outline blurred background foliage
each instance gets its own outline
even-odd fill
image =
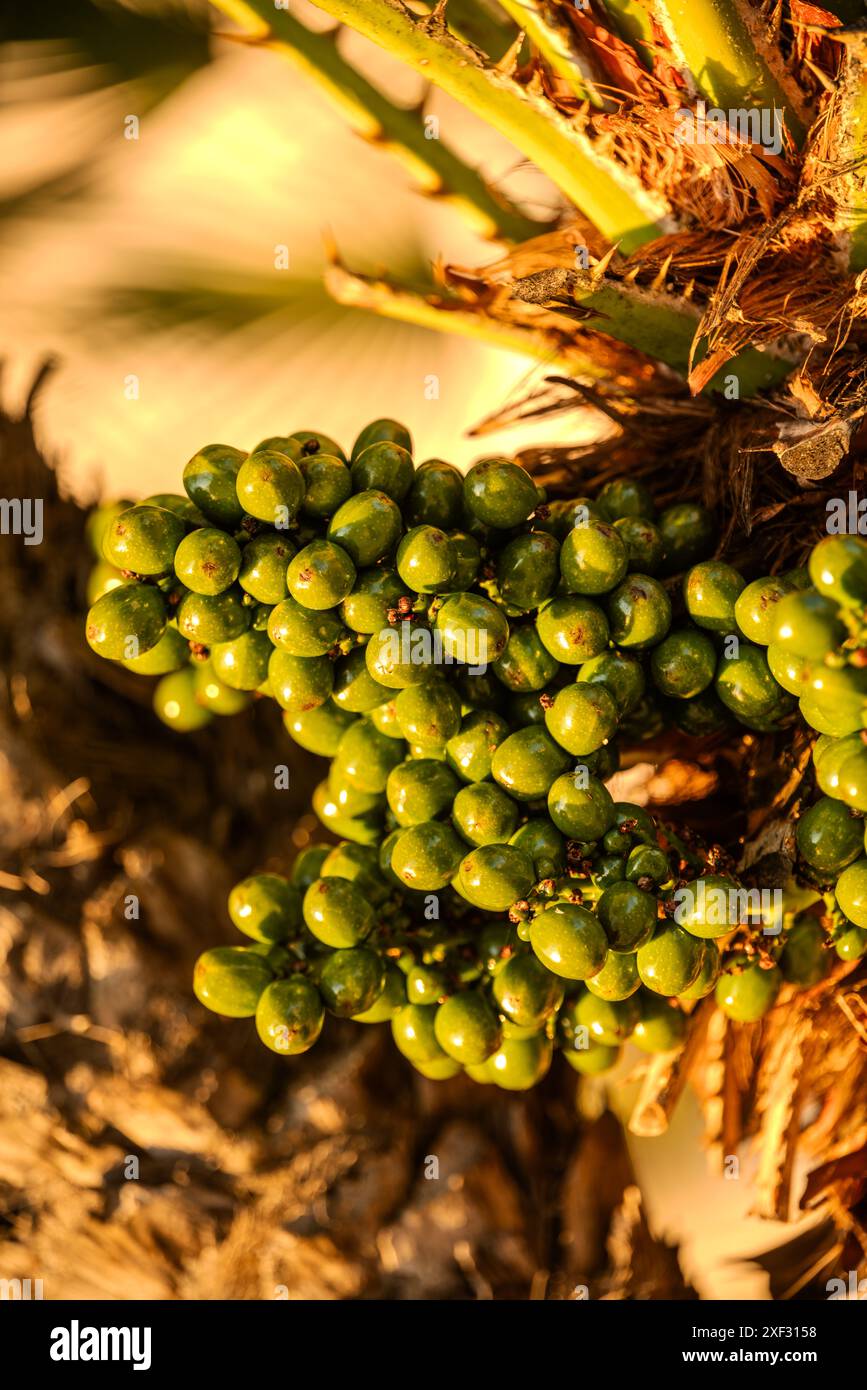
[[[476,264],[497,254],[446,201],[420,197],[390,151],[359,140],[319,86],[276,53],[253,51],[220,13],[198,0],[12,0],[0,37],[0,139],[9,153],[0,176],[0,346],[9,404],[20,401],[39,362],[50,352],[58,366],[39,402],[39,443],[61,457],[65,479],[79,490],[138,491],[173,486],[179,467],[203,443],[214,438],[249,447],[265,432],[292,427],[324,428],[347,442],[368,417],[386,413],[411,420],[421,453],[467,462],[480,451],[465,432],[542,366],[524,357],[334,305],[321,280],[329,239],[355,268],[425,287],[441,250],[457,263]],[[426,99],[446,143],[540,226],[556,211],[557,193],[500,138],[436,92]],[[354,34],[340,34],[339,50],[396,105],[413,111],[426,92],[419,80]],[[496,47],[507,47],[515,28],[494,6],[466,3],[466,32]],[[491,445],[511,448],[540,438],[538,427],[514,430]],[[320,30],[323,15],[291,0],[293,13]],[[138,120],[138,139],[127,138],[131,115]],[[550,428],[544,439],[567,437]]]

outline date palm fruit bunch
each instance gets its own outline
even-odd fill
[[[413,465],[409,432],[394,421],[378,420],[363,429],[348,458],[331,438],[307,431],[266,439],[251,452],[206,446],[184,468],[185,492],[99,510],[90,531],[102,554],[85,631],[95,652],[156,678],[156,713],[184,732],[261,696],[276,700],[291,738],[331,763],[313,798],[314,811],[341,843],[306,850],[288,878],[268,872],[244,880],[231,892],[229,916],[255,944],[207,950],[195,968],[195,993],[209,1008],[232,1017],[254,1016],[262,1042],[286,1056],[308,1050],[320,1033],[326,1011],[365,1022],[390,1021],[398,1048],[428,1077],[447,1077],[465,1067],[475,1079],[522,1090],[542,1078],[558,1045],[577,1071],[602,1071],[614,1065],[627,1038],[649,1052],[676,1049],[695,1001],[712,993],[730,1019],[753,1023],[775,1003],[782,985],[812,985],[828,971],[832,938],[852,954],[858,917],[825,926],[828,875],[849,866],[863,844],[863,821],[844,807],[839,825],[818,802],[801,848],[817,909],[779,915],[785,931],[746,907],[732,860],[613,797],[605,784],[618,767],[619,748],[673,725],[690,737],[737,725],[768,732],[795,718],[795,698],[778,681],[761,645],[769,630],[784,645],[783,623],[810,635],[813,591],[801,570],[751,584],[724,561],[704,559],[715,540],[711,514],[691,502],[657,512],[646,488],[630,478],[610,480],[595,496],[547,502],[530,475],[505,457],[482,459],[464,476],[440,459]]]

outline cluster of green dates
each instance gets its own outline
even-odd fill
[[[808,569],[748,583],[732,566],[712,558],[715,523],[704,507],[684,502],[658,513],[646,488],[633,478],[611,481],[596,496],[549,502],[530,476],[506,457],[484,458],[464,475],[441,459],[414,465],[409,431],[395,421],[378,420],[364,428],[348,456],[327,436],[306,430],[265,440],[249,454],[220,444],[203,448],[184,469],[185,492],[100,508],[90,520],[97,565],[92,575],[86,639],[102,656],[157,679],[154,702],[161,719],[186,732],[262,697],[276,700],[291,739],[330,764],[312,799],[315,813],[339,844],[309,846],[286,877],[266,872],[241,881],[230,894],[229,915],[252,944],[207,950],[195,966],[195,992],[206,1006],[229,1017],[254,1017],[261,1041],[280,1055],[303,1053],[318,1039],[326,1015],[390,1024],[397,1047],[427,1078],[446,1078],[463,1069],[476,1080],[524,1090],[544,1077],[557,1048],[580,1073],[609,1070],[627,1039],[651,1053],[678,1047],[693,1002],[710,994],[733,1021],[755,1022],[773,1006],[782,985],[813,986],[826,975],[833,954],[856,959],[867,939],[867,874],[861,806],[846,784],[832,791],[830,765],[862,756],[857,645],[865,546],[829,537],[816,547]],[[799,909],[776,937],[745,915],[734,879],[715,870],[716,857],[683,842],[638,806],[615,802],[605,784],[619,765],[619,749],[673,724],[691,737],[717,733],[737,723],[764,733],[793,722],[797,695],[803,716],[820,731],[816,771],[825,796],[801,817]],[[828,895],[837,883],[836,926],[826,931]]]

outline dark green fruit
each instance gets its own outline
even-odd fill
[[[356,946],[368,936],[374,924],[374,912],[363,891],[353,883],[344,879],[329,877],[315,880],[306,891],[303,901],[303,914],[305,923],[312,934],[325,944],[334,948],[347,948]]]
[[[296,554],[290,562],[287,573],[287,584],[291,597],[306,608],[319,611],[332,608],[343,601],[353,588],[356,576],[355,566],[347,553],[340,546],[329,541],[318,540],[312,542]]]
[[[475,463],[465,477],[463,493],[465,506],[471,514],[485,525],[507,530],[524,522],[534,510],[539,500],[535,484],[530,476],[520,467],[506,458],[492,457]]]
[[[337,808],[339,814],[355,818],[383,810],[383,796],[358,790],[343,778],[339,767],[333,762],[327,779],[329,792]]]
[[[407,496],[413,481],[414,472],[411,454],[403,445],[387,440],[370,443],[358,453],[354,451],[351,467],[352,490],[357,493],[373,490],[381,492],[399,504]]]
[[[642,879],[648,879],[657,885],[668,883],[672,876],[671,867],[667,856],[659,847],[643,844],[636,846],[630,851],[626,862],[625,875],[628,880],[640,884]]]
[[[702,943],[692,934],[673,924],[661,924],[651,939],[638,949],[637,956],[637,966],[640,979],[647,988],[669,997],[679,995],[695,982],[701,968],[704,949]]]
[[[178,578],[188,589],[200,594],[215,595],[221,593],[232,585],[239,575],[241,564],[241,551],[234,539],[223,531],[212,527],[205,527],[192,532],[181,540],[174,555],[174,570]]]
[[[396,557],[396,568],[401,580],[408,589],[419,593],[432,594],[448,590],[454,577],[456,558],[450,539],[443,530],[429,525],[420,525],[407,532],[398,545]]]
[[[864,834],[864,822],[862,818],[854,816],[849,809],[838,800],[826,796],[803,813],[797,824],[796,836],[799,853],[809,866],[823,875],[836,875],[863,852]]]
[[[375,847],[346,842],[331,848],[322,862],[319,876],[323,878],[334,877],[347,880],[356,884],[372,904],[378,906],[387,898],[389,891],[379,867],[378,851]]]
[[[153,710],[163,723],[178,732],[187,733],[201,728],[211,722],[214,713],[207,706],[200,690],[198,671],[191,666],[187,666],[163,677],[155,688],[153,696]]]
[[[287,567],[296,550],[294,543],[282,534],[269,532],[253,538],[244,546],[238,580],[241,586],[257,602],[270,605],[278,604],[288,596],[286,580]]]
[[[552,904],[531,921],[529,940],[535,954],[548,970],[565,979],[584,980],[597,974],[605,965],[608,954],[608,945],[605,933],[596,916],[588,910],[573,903],[564,902]]]
[[[849,921],[861,928],[867,928],[867,858],[861,858],[843,870],[836,884],[835,893],[837,903]]]
[[[389,775],[402,761],[403,747],[399,741],[381,734],[369,719],[359,719],[350,726],[342,738],[335,762],[335,767],[351,785],[362,791],[377,794],[385,792]]]
[[[397,695],[395,701],[395,712],[400,732],[408,742],[430,748],[442,748],[459,731],[461,720],[461,706],[459,697],[452,687],[439,677],[435,677],[421,685],[404,688]]]
[[[612,639],[618,646],[642,650],[657,644],[669,630],[671,622],[671,604],[666,590],[653,577],[632,573],[608,595],[607,609]]]
[[[428,525],[450,530],[458,526],[461,520],[463,491],[463,476],[453,465],[438,459],[429,459],[419,465],[415,472],[403,509],[408,526]]]
[[[610,949],[603,966],[594,976],[586,980],[586,987],[595,995],[602,999],[616,1001],[628,998],[639,990],[640,985],[635,952],[621,953]]]
[[[690,503],[680,503],[667,508],[659,515],[658,524],[665,550],[665,573],[674,574],[704,558],[713,550],[716,537],[716,524],[710,512],[700,504]]]
[[[676,923],[693,936],[705,939],[716,939],[726,934],[739,924],[741,917],[741,906],[736,884],[731,880],[718,875],[708,874],[677,889],[674,894]]]
[[[686,1028],[686,1018],[683,1012],[666,999],[650,991],[642,990],[638,996],[640,1015],[632,1035],[632,1040],[641,1050],[651,1053],[672,1051],[682,1043]]]
[[[514,833],[518,819],[518,806],[504,791],[491,783],[480,783],[462,788],[454,798],[452,813],[453,822],[460,835],[470,844],[477,847],[484,845],[508,842]]]
[[[332,517],[327,534],[328,540],[340,546],[347,552],[357,569],[372,566],[389,554],[397,542],[402,530],[402,521],[398,505],[382,491],[373,490],[361,492],[349,498]]]
[[[384,418],[372,421],[360,432],[353,445],[351,455],[353,462],[370,445],[381,442],[397,444],[412,454],[412,438],[408,429],[395,420]]]
[[[619,1046],[629,1039],[640,1017],[640,1007],[637,999],[632,995],[625,999],[617,1001],[607,1000],[586,991],[577,1000],[574,1006],[574,1018],[576,1025],[585,1027],[594,1042],[609,1046]]]
[[[823,537],[812,550],[809,561],[809,576],[818,592],[843,607],[862,607],[867,601],[867,544],[859,537],[848,535],[836,535]]]
[[[785,935],[784,944],[778,963],[784,980],[802,987],[810,987],[820,982],[827,973],[831,963],[830,954],[826,948],[829,943],[828,937],[815,917],[805,916],[797,918]]]
[[[553,1044],[542,1032],[527,1037],[517,1038],[504,1037],[499,1047],[483,1065],[486,1074],[485,1079],[507,1091],[519,1092],[529,1090],[543,1079],[550,1067],[553,1053]]]
[[[645,676],[639,659],[630,653],[607,650],[582,664],[576,676],[576,681],[602,685],[614,697],[620,715],[630,712],[637,706],[645,690]]]
[[[405,688],[425,681],[433,675],[434,643],[430,631],[422,625],[400,622],[371,635],[365,649],[365,658],[368,672],[386,691],[378,703],[382,703],[391,691]]]
[[[852,962],[859,960],[867,953],[867,930],[852,925],[835,937],[834,945],[837,956],[843,961]]]
[[[559,979],[543,966],[535,956],[524,954],[509,958],[495,976],[493,994],[500,1011],[513,1023],[522,1027],[541,1028],[549,1018],[556,1014],[563,1001],[564,989]]]
[[[433,1063],[439,1060],[450,1060],[435,1037],[435,1024],[436,1010],[426,1006],[408,1003],[392,1017],[391,1028],[395,1044],[400,1052],[415,1065]]]
[[[382,831],[382,820],[380,810],[356,816],[342,813],[333,796],[327,779],[314,788],[312,799],[312,808],[324,826],[338,837],[365,845],[374,845],[380,842]]]
[[[484,666],[497,660],[505,648],[509,638],[509,623],[502,611],[488,599],[471,593],[459,593],[447,598],[437,612],[436,625],[446,658],[473,667]]]
[[[499,843],[489,843],[474,849],[461,860],[459,871],[459,881],[462,894],[474,905],[487,911],[498,912],[507,910],[514,902],[524,899],[535,881],[534,866],[529,856],[515,846]]]
[[[305,486],[303,476],[297,464],[287,456],[271,449],[250,455],[242,464],[237,474],[236,487],[238,499],[245,513],[280,529],[285,529],[296,517],[304,497]]]
[[[166,608],[161,593],[153,586],[133,582],[123,584],[111,590],[98,599],[88,611],[85,630],[88,644],[99,655],[111,660],[128,660],[137,658],[154,648],[162,637],[166,626]]]
[[[447,763],[465,782],[479,782],[490,776],[493,756],[499,746],[508,735],[508,725],[500,716],[480,710],[471,712],[464,717],[459,730],[446,744]]]
[[[693,627],[670,632],[652,652],[651,661],[651,670],[655,684],[665,695],[681,699],[692,698],[704,691],[713,681],[716,668],[717,654],[711,639]]]
[[[649,491],[643,483],[633,478],[614,479],[605,484],[599,492],[597,503],[600,512],[608,521],[615,522],[622,518],[637,518],[652,519],[655,513],[655,508]]]
[[[534,609],[549,596],[559,577],[559,544],[555,538],[544,532],[533,532],[516,537],[500,550],[497,562],[497,580],[500,596],[511,606],[524,612]]]
[[[737,625],[745,636],[760,645],[768,646],[773,640],[777,619],[777,608],[782,599],[792,592],[792,585],[780,577],[767,577],[756,580],[745,587],[736,599],[734,613]]]
[[[322,999],[316,987],[305,978],[297,977],[277,980],[267,986],[260,998],[256,1010],[256,1027],[259,1038],[269,1049],[281,1055],[290,1056],[299,1055],[309,1050],[316,1042],[321,1032],[324,1019]]]
[[[838,796],[850,807],[863,812],[867,811],[867,748],[862,744],[840,760],[837,784],[833,791],[833,795]],[[831,771],[829,767],[828,774],[831,781]],[[831,762],[830,756],[827,761]]]
[[[512,629],[505,649],[493,666],[494,673],[506,688],[516,693],[535,692],[543,690],[559,671],[559,664],[543,645],[534,626],[525,626]]]
[[[190,651],[189,644],[176,628],[168,625],[156,645],[137,657],[124,659],[122,663],[126,668],[142,675],[159,676],[179,670],[189,659]]]
[[[426,966],[414,966],[406,976],[406,996],[411,1003],[429,1006],[439,1003],[447,993],[445,972]]]
[[[457,778],[444,763],[427,759],[417,759],[399,763],[389,774],[386,786],[386,794],[389,806],[399,825],[405,827],[431,821],[450,810],[459,786]]]
[[[434,1021],[434,1033],[436,1040],[447,1055],[464,1065],[479,1065],[499,1048],[502,1036],[500,1024],[484,996],[478,990],[467,990],[453,995],[436,1009]]]
[[[307,455],[302,452],[297,460],[305,485],[305,494],[301,507],[302,514],[319,519],[332,516],[352,493],[352,478],[349,470],[341,459],[335,455],[323,452]]]
[[[292,866],[290,882],[303,893],[321,874],[321,868],[332,849],[332,845],[312,844],[300,851]]]
[[[334,669],[327,657],[303,658],[292,656],[282,650],[274,649],[269,661],[268,677],[273,695],[282,709],[292,713],[303,713],[324,704],[331,694],[334,680]]]
[[[481,562],[481,549],[476,539],[464,531],[455,530],[449,535],[455,560],[455,568],[450,586],[455,591],[469,590],[476,580]]]
[[[266,452],[275,452],[285,456],[298,463],[302,456],[302,446],[298,439],[291,436],[281,435],[275,435],[263,439],[250,451],[251,455]]]
[[[130,508],[133,504],[130,500],[120,500],[102,504],[94,508],[88,515],[85,527],[85,535],[92,554],[97,561],[104,561],[104,541],[109,528],[115,519],[122,513]],[[144,500],[153,505],[161,505],[150,498]]]
[[[353,713],[367,713],[386,701],[392,692],[368,672],[366,661],[366,649],[359,648],[334,664],[334,676],[333,699],[340,708]]]
[[[584,841],[592,841],[600,838],[614,822],[614,803],[606,787],[594,777],[586,775],[583,769],[561,775],[553,784],[548,793],[548,812],[555,826],[569,838]]]
[[[251,629],[229,642],[214,644],[211,649],[211,663],[217,678],[230,688],[239,691],[257,691],[268,678],[270,656],[273,649],[267,633]]]
[[[552,737],[569,753],[575,756],[587,755],[599,748],[617,731],[618,709],[615,699],[602,684],[583,682],[567,686],[558,693],[553,703],[545,712],[545,724]]]
[[[329,611],[315,611],[303,605],[290,596],[273,607],[268,618],[267,634],[272,644],[292,656],[309,658],[325,655],[335,648],[345,634],[345,630],[335,614]]]
[[[587,1046],[571,1046],[563,1045],[563,1055],[566,1060],[575,1070],[584,1075],[598,1075],[612,1069],[620,1059],[621,1051],[620,1047],[613,1047],[595,1043],[587,1038]],[[584,1041],[583,1032],[580,1036],[580,1042]]]
[[[99,561],[91,570],[88,576],[86,591],[86,600],[90,608],[97,600],[112,589],[120,586],[127,582],[119,569],[105,561]]]
[[[621,880],[606,888],[597,902],[597,914],[604,928],[611,950],[618,953],[636,952],[651,940],[657,925],[657,901],[654,896],[626,880]]]
[[[385,982],[381,993],[371,1006],[366,1010],[353,1016],[353,1021],[367,1024],[371,1024],[391,1021],[406,1004],[406,991],[403,973],[395,966],[388,963],[385,972]]]
[[[748,1023],[758,1021],[773,1007],[783,980],[781,972],[776,965],[765,970],[757,961],[750,961],[745,957],[727,957],[727,967],[715,986],[715,997],[718,1006],[727,1017],[737,1022]]]
[[[695,738],[706,737],[723,729],[731,723],[731,716],[711,689],[686,700],[680,699],[672,703],[670,710],[672,721],[676,727]]]
[[[687,612],[698,627],[717,632],[732,632],[735,627],[735,603],[745,587],[745,580],[733,567],[721,561],[711,560],[696,565],[687,572],[683,582],[683,591]]]
[[[777,683],[788,693],[801,697],[809,693],[813,669],[810,663],[795,653],[787,651],[773,643],[767,646],[766,655],[769,668]]]
[[[193,988],[197,999],[212,1011],[228,1017],[237,1018],[251,1017],[256,1013],[257,1005],[263,992],[273,979],[273,972],[264,956],[244,947],[218,947],[207,950],[199,956],[194,969]]]
[[[783,697],[769,668],[764,649],[741,639],[736,656],[720,655],[715,682],[715,691],[722,702],[740,721],[749,725],[774,718],[780,711]]]
[[[533,801],[545,797],[558,776],[569,763],[568,756],[544,729],[528,726],[509,736],[496,748],[491,765],[493,779],[518,801]]]
[[[183,485],[191,501],[210,522],[232,532],[240,525],[244,510],[238,499],[236,483],[240,468],[247,456],[244,452],[227,445],[215,444],[201,449],[186,465],[183,474]]]
[[[576,526],[564,538],[560,551],[560,569],[564,588],[569,594],[598,595],[607,593],[620,583],[627,571],[628,555],[625,543],[614,526],[601,520],[591,519],[583,526]]]
[[[296,932],[302,923],[300,892],[282,876],[270,873],[263,873],[246,878],[235,885],[229,894],[228,909],[230,917],[236,927],[254,940],[265,943],[283,942]]]
[[[384,967],[381,957],[373,950],[363,947],[335,950],[327,959],[319,975],[319,990],[326,1008],[338,1017],[350,1017],[371,1008],[384,988]]]
[[[664,562],[664,546],[661,534],[658,528],[653,522],[639,517],[626,516],[614,521],[614,527],[626,548],[629,570],[652,575],[657,573]]]
[[[524,852],[532,859],[537,880],[552,878],[564,872],[566,867],[566,848],[565,839],[547,817],[546,816],[529,819],[511,836],[510,843]]]
[[[423,892],[435,892],[448,884],[458,871],[466,847],[451,827],[436,821],[431,821],[412,826],[402,831],[392,847],[391,867],[399,880],[404,886]]]
[[[147,576],[161,574],[171,570],[176,552],[186,533],[185,523],[173,513],[163,508],[146,505],[136,505],[119,514],[108,526],[104,539],[104,558],[119,570]]]
[[[284,712],[283,717],[284,726],[296,743],[305,750],[318,756],[330,758],[334,757],[345,732],[355,721],[354,716],[333,703],[329,701],[313,710],[292,713]]]
[[[704,944],[704,950],[700,970],[693,983],[678,996],[680,1000],[698,1000],[704,998],[713,991],[720,975],[720,952],[714,941],[706,940]]]
[[[289,439],[299,445],[302,456],[313,457],[318,454],[331,455],[346,463],[347,461],[345,452],[333,438],[321,432],[303,431],[294,431]]]
[[[399,599],[406,596],[406,588],[394,569],[375,568],[358,572],[353,589],[340,605],[340,617],[347,627],[356,632],[369,634],[380,631],[388,625],[388,613],[396,607]]]
[[[214,643],[231,641],[247,630],[251,621],[251,609],[244,605],[239,591],[233,587],[218,595],[204,595],[188,592],[183,595],[176,611],[176,620],[179,631],[191,642],[207,645]]]
[[[591,600],[577,595],[549,600],[540,608],[536,621],[537,630],[544,647],[559,661],[568,665],[579,665],[597,656],[606,649],[609,639],[609,627],[607,618],[601,608]]]
[[[774,644],[807,660],[820,661],[843,641],[846,635],[845,627],[838,615],[837,605],[830,599],[812,590],[791,593],[780,601],[776,610],[776,619],[773,637]]]

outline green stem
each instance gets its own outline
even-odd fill
[[[541,331],[500,322],[482,313],[463,306],[457,301],[448,304],[433,300],[411,290],[351,273],[338,265],[332,265],[326,272],[324,285],[335,300],[346,307],[364,309],[382,316],[440,332],[450,333],[545,362],[552,370],[589,380],[607,379],[607,367],[595,359],[591,349],[552,345],[551,337]]]
[[[507,200],[494,193],[479,173],[468,166],[438,138],[429,138],[420,110],[398,108],[343,58],[337,49],[334,33],[314,33],[285,10],[275,9],[273,0],[211,0],[215,6],[241,27],[250,42],[272,49],[312,79],[323,90],[357,134],[369,142],[389,150],[409,171],[423,193],[455,204],[483,236],[517,243],[543,231],[541,224],[521,215]]]
[[[657,194],[644,188],[636,176],[597,150],[577,121],[566,117],[534,89],[520,86],[509,76],[486,62],[483,56],[451,35],[441,21],[417,19],[399,0],[316,0],[317,7],[352,27],[425,76],[494,127],[551,178],[565,196],[589,218],[610,241],[619,242],[626,252],[675,228],[666,202]]]
[[[697,91],[716,107],[726,111],[777,110],[795,144],[802,144],[806,133],[805,101],[774,44],[759,39],[760,17],[752,9],[748,0],[654,0],[652,11],[662,24],[675,55],[692,76]]]
[[[517,280],[512,288],[516,297],[556,310],[559,303],[567,315],[571,309],[591,310],[590,316],[579,319],[583,328],[606,334],[664,363],[686,378],[689,374],[690,354],[700,320],[698,308],[681,297],[577,271],[542,272]],[[783,380],[796,365],[771,349],[763,352],[750,348],[719,370],[709,384],[711,390],[724,390],[730,377],[737,377],[739,396],[750,396]]]
[[[603,103],[593,83],[587,62],[575,42],[574,32],[565,20],[559,7],[548,0],[500,0],[503,9],[512,16],[530,41],[537,48],[552,70],[569,88],[574,96],[601,108]]]

